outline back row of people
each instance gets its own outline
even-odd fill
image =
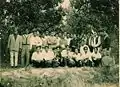
[[[87,45],[89,49],[90,47],[90,52],[93,52],[93,49],[96,48],[100,50],[100,48],[108,48],[110,43],[108,35],[106,33],[100,34],[102,35],[97,35],[97,33],[91,34],[92,35],[87,35],[83,34],[83,35],[70,34],[65,32],[64,34],[60,33],[51,32],[50,34],[50,36],[46,30],[46,33],[41,34],[36,30],[34,28],[32,33],[31,33],[26,29],[24,33],[21,35],[18,34],[17,28],[16,27],[13,35],[12,33],[9,37],[8,42],[8,47],[10,51],[10,63],[12,67],[14,66],[18,66],[18,54],[21,53],[21,65],[23,66],[27,65],[26,66],[30,64],[30,59],[33,53],[34,52],[35,52],[37,46],[39,46],[44,47],[49,45],[50,50],[51,49],[55,49],[57,47],[62,47],[60,48],[65,49],[67,45],[71,50],[73,52],[75,52],[75,49],[79,49],[81,52],[82,54],[82,50],[86,44]],[[26,57],[26,61],[25,63],[25,59]],[[104,39],[103,37],[104,35]],[[107,37],[107,41],[106,39]],[[105,41],[102,41],[103,40]]]

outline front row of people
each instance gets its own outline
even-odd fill
[[[99,66],[99,65],[101,62],[101,52],[100,54],[97,48],[95,48],[93,53],[90,53],[89,49],[86,45],[83,49],[85,51],[82,53],[80,53],[78,49],[75,49],[75,52],[72,52],[70,48],[69,49],[69,45],[68,47],[67,45],[65,49],[60,49],[62,48],[58,47],[57,48],[53,50],[54,49],[49,48],[49,46],[45,46],[44,49],[40,46],[37,47],[35,52],[33,52],[31,59],[31,63],[32,63],[34,67],[56,67],[60,66],[63,67],[61,66],[65,67],[63,66],[73,67],[78,66],[76,67],[88,66],[92,67],[93,66]]]

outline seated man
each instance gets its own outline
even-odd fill
[[[70,57],[72,56],[72,52],[70,51],[69,46],[65,46],[67,47],[63,50],[62,50],[61,54],[62,58],[61,61],[62,65],[61,63],[62,66],[67,66],[65,65],[71,66],[75,65],[75,63]]]
[[[80,57],[84,60],[83,64],[86,66],[92,66],[92,65],[91,52],[87,49],[90,49],[86,46],[82,49],[85,51],[81,54],[82,56]]]
[[[51,67],[52,65],[52,61],[55,57],[53,50],[48,47],[50,46],[45,46],[45,50],[43,52],[43,57],[45,61],[45,66],[47,67]]]
[[[43,60],[42,55],[42,51],[41,46],[39,46],[35,49],[37,50],[32,54],[32,58],[31,58],[33,66],[36,67],[40,67],[40,64]]]
[[[92,56],[91,54],[92,58],[93,63],[94,61],[94,65],[95,67],[99,66],[100,62],[101,64],[101,54],[98,49],[99,48],[94,48],[93,51]]]
[[[76,66],[80,67],[81,65],[82,67],[82,62],[83,60],[81,58],[81,53],[79,53],[78,49],[75,49],[75,52],[73,53],[73,57],[76,63]]]

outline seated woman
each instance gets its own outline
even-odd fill
[[[95,48],[94,47],[93,52],[91,56],[92,56],[92,60],[94,63],[95,68],[96,67],[100,65],[101,63],[101,58],[102,58],[101,54],[98,49],[99,48]]]
[[[37,48],[36,46],[36,50],[32,55],[31,61],[32,60],[33,67],[37,67],[37,68],[41,66],[41,62],[43,62],[42,53],[42,51],[41,46],[38,46]]]

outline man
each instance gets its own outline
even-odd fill
[[[65,38],[67,42],[68,47],[70,44],[70,42],[72,38],[70,38],[70,34],[67,34],[67,36]]]
[[[102,39],[102,44],[101,42],[102,46],[102,49],[105,49],[110,51],[111,50],[110,47],[111,41],[109,36],[106,32],[105,30],[102,34],[100,34],[102,38],[101,41]]]
[[[55,55],[51,48],[48,47],[50,46],[45,46],[45,50],[43,52],[43,57],[45,61],[45,67],[51,67],[52,65],[52,61],[55,57]]]
[[[92,65],[91,52],[90,52],[88,47],[86,46],[82,49],[85,51],[81,54],[82,56],[80,57],[84,60],[83,65],[88,66],[92,66]]]
[[[18,27],[16,27],[14,31],[14,34],[12,34],[9,36],[8,43],[8,48],[10,52],[10,61],[11,67],[17,67],[18,65],[18,55],[20,51],[21,53],[22,45],[22,39],[20,35],[18,35],[18,30],[17,32]],[[15,58],[14,59],[14,57],[15,57]]]
[[[67,45],[67,41],[62,34],[60,41],[60,47],[64,49]]]
[[[41,46],[42,44],[42,42],[40,42],[40,38],[37,34],[37,30],[35,29],[33,29],[33,34],[30,38],[30,59],[32,55],[32,54],[36,49],[37,46]]]
[[[73,36],[73,38],[70,42],[70,48],[71,48],[74,53],[75,51],[75,50],[78,46],[78,41],[75,33]]]
[[[76,63],[77,68],[78,67],[82,66],[82,65],[81,52],[80,54],[78,50],[76,47],[74,54],[73,52],[73,57]]]
[[[29,33],[28,29],[26,29],[24,34],[22,36],[22,46],[21,59],[21,65],[22,67],[27,66],[28,66],[30,62],[29,63],[30,59],[30,39],[31,35]],[[25,61],[26,58],[26,63]]]
[[[94,48],[92,55],[91,53],[92,59],[93,63],[94,61],[94,66],[97,67],[101,64],[101,60],[102,56],[98,49],[99,48]]]
[[[41,46],[39,46],[35,49],[37,50],[32,54],[32,58],[31,58],[33,66],[38,68],[39,67],[43,65],[41,65],[43,61],[42,54],[43,56]]]
[[[89,39],[89,44],[87,45],[91,46],[91,52],[93,52],[93,49],[100,46],[101,44],[101,38],[95,31],[94,33]]]
[[[74,66],[75,64],[74,60],[72,58],[72,52],[70,50],[69,46],[67,45],[63,51],[62,49],[61,56],[62,57],[61,60],[62,65],[61,63],[62,66],[67,66],[68,65],[70,67]]]
[[[60,42],[61,38],[60,39],[59,34],[56,34],[56,47],[60,46]]]
[[[57,40],[55,36],[55,32],[51,32],[51,35],[48,39],[48,44],[50,47],[51,48],[55,48],[56,46]]]

